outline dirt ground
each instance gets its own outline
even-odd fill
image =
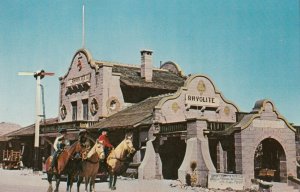
[[[0,182],[0,191],[11,192],[40,192],[47,191],[49,185],[46,179],[46,174],[41,172],[37,173],[33,173],[33,171],[29,169],[23,170],[6,170],[0,169],[0,173],[1,177]],[[122,177],[117,180],[117,189],[113,192],[193,192],[197,191],[200,192],[204,192],[233,191],[231,190],[225,190],[209,189],[197,187],[194,188],[190,187],[185,187],[181,185],[179,181],[169,180],[143,180],[127,178],[122,178]],[[97,182],[95,187],[97,192],[106,192],[111,191],[108,187],[108,182]],[[66,182],[61,182],[60,187],[59,186],[60,191],[66,191]],[[84,184],[81,184],[80,191],[84,191]],[[72,191],[76,191],[76,184],[75,184]],[[53,181],[53,188],[55,184]]]

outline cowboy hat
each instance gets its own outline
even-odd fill
[[[102,128],[98,130],[99,134],[102,134],[103,131],[109,132],[109,129],[107,128]]]
[[[78,135],[82,135],[88,132],[86,131],[88,130],[82,129],[81,129],[78,134]]]

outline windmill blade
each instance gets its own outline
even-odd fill
[[[32,76],[36,73],[32,72],[18,72],[18,75],[23,76]]]
[[[54,76],[56,74],[52,72],[41,72],[41,75],[52,76]]]

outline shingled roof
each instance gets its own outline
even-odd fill
[[[153,115],[153,110],[154,108],[158,103],[165,95],[163,96],[151,97],[139,103],[133,105],[97,123],[92,127],[90,128],[107,128],[111,129],[122,128],[132,128],[136,126],[137,125],[149,125],[152,123]]]
[[[35,128],[35,124],[31,124],[31,125],[24,127],[21,128],[17,130],[11,132],[5,135],[5,136],[9,137],[20,136],[26,136],[33,135],[34,133]]]
[[[21,126],[17,124],[11,123],[1,122],[0,125],[0,135],[3,135],[9,133],[9,132],[14,131],[21,128]]]
[[[20,129],[14,130],[13,131],[6,133],[4,136],[3,134],[2,140],[8,140],[13,137],[20,136],[33,136],[35,132],[35,124],[31,124],[31,125],[19,128]],[[46,119],[46,122],[41,122],[41,125],[49,123],[57,122],[57,119],[59,118],[48,118],[50,119]],[[1,141],[1,137],[0,139]]]
[[[140,68],[135,66],[121,65],[113,65],[112,70],[112,72],[121,74],[120,79],[121,83],[128,86],[137,87],[141,87],[157,89],[170,90],[176,91],[178,88],[184,85],[185,77],[182,77],[175,74],[169,71],[160,69],[153,69],[153,73],[152,82],[147,82],[141,77],[140,72]]]
[[[6,141],[10,140],[7,136],[7,134],[16,130],[20,129],[21,126],[17,124],[11,123],[1,122],[0,125],[0,142],[2,141]]]

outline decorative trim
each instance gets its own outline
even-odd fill
[[[230,112],[230,110],[229,106],[225,106],[224,109],[224,114],[227,116],[229,116]]]
[[[197,89],[201,96],[206,90],[206,88],[205,83],[201,80],[198,82]]]
[[[172,110],[176,113],[180,108],[177,102],[174,102],[172,105]]]
[[[198,77],[202,77],[208,79],[206,80],[210,81],[214,88],[214,91],[216,95],[219,95],[224,102],[231,105],[236,108],[237,111],[240,111],[238,107],[232,102],[228,100],[223,96],[221,92],[217,90],[214,84],[211,79],[206,76],[202,75],[191,75],[185,82],[183,87],[180,87],[177,92],[174,93],[169,96],[162,98],[157,105],[158,106],[155,106],[156,109],[160,109],[164,103],[168,101],[168,100],[172,100],[178,98],[183,92],[188,90],[187,88],[191,81],[196,78]]]
[[[65,105],[62,105],[60,108],[60,115],[62,120],[64,120],[66,118],[67,112]]]
[[[109,112],[115,112],[120,110],[120,105],[121,105],[117,97],[110,97],[107,101],[106,103],[107,109]]]
[[[93,98],[90,105],[90,111],[93,116],[98,112],[99,106],[97,100],[94,98]]]
[[[265,111],[265,106],[267,103],[271,103],[271,104],[273,108],[273,112],[275,112],[277,116],[277,118],[282,120],[286,123],[287,127],[293,131],[294,132],[296,132],[296,129],[288,123],[288,122],[277,110],[274,105],[272,101],[265,99],[263,102],[263,104],[261,108],[260,109],[257,114],[253,115],[250,120],[243,125],[241,126],[241,130],[245,129],[252,123],[254,119],[259,118],[260,118],[261,114],[263,111],[264,109]]]
[[[77,60],[77,67],[80,72],[82,68],[82,63],[80,59],[83,57],[81,55]],[[80,56],[80,53],[79,54]]]
[[[67,77],[72,67],[72,65],[76,56],[78,55],[76,54],[81,54],[85,55],[86,58],[88,63],[91,67],[92,68],[96,70],[96,72],[99,68],[99,64],[97,64],[95,60],[92,57],[91,53],[86,49],[81,49],[77,50],[72,59],[68,70],[66,74],[60,78],[65,79]],[[76,66],[78,64],[77,62]]]

